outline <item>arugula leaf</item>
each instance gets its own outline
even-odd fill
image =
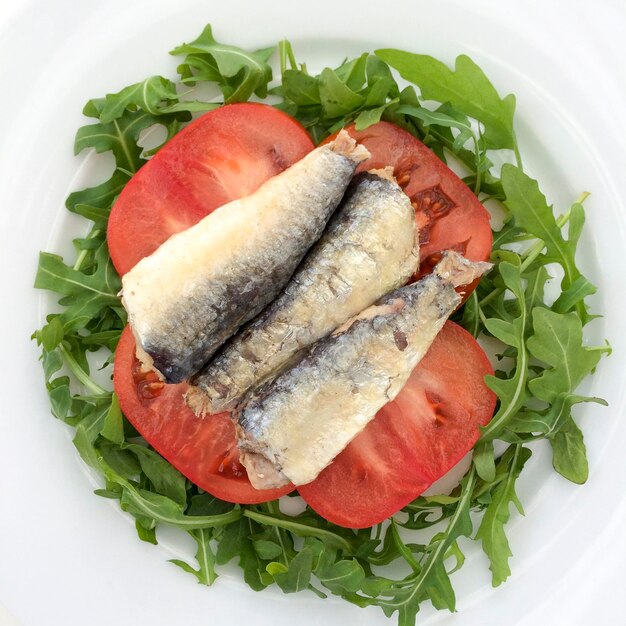
[[[388,99],[400,98],[400,91],[396,82],[388,65],[375,55],[368,55],[366,65],[366,74],[369,94],[367,94],[366,103],[368,106],[384,104]]]
[[[345,62],[334,71],[339,80],[347,86],[353,92],[359,91],[363,86],[366,80],[369,53],[362,53],[359,57]]]
[[[483,440],[478,442],[474,448],[472,459],[474,466],[479,477],[486,482],[494,482],[496,475],[496,470],[493,441]]]
[[[322,109],[326,117],[331,118],[335,118],[343,116],[360,107],[364,104],[365,99],[353,90],[345,83],[340,78],[337,73],[329,68],[325,68],[320,75],[319,80],[319,90]]]
[[[227,526],[218,547],[216,558],[217,564],[223,564],[238,556],[239,560],[239,565],[243,571],[245,581],[254,591],[259,591],[268,586],[269,581],[264,577],[266,564],[258,555],[254,548],[251,538],[257,530],[255,523],[249,518],[242,517],[238,522]]]
[[[179,72],[184,77],[183,82],[195,82],[200,79],[218,83],[222,91],[226,103],[247,101],[253,93],[262,98],[267,95],[267,85],[272,79],[272,70],[268,62],[275,49],[274,47],[258,50],[254,52],[247,52],[238,47],[222,44],[216,41],[212,33],[212,26],[208,24],[198,38],[188,44],[184,44],[171,51],[171,55],[187,55],[184,61],[179,67]]]
[[[268,560],[273,560],[279,557],[283,552],[281,546],[275,542],[261,539],[253,542],[254,548],[261,559]]]
[[[289,563],[284,572],[281,568],[272,574],[272,568],[268,566],[268,570],[273,576],[274,580],[284,593],[294,593],[309,588],[310,580],[312,572],[313,560],[313,554],[310,548],[304,547]]]
[[[549,274],[544,265],[539,265],[537,269],[527,271],[525,275],[526,282],[525,293],[525,297],[526,311],[532,313],[536,307],[540,308],[544,307],[545,296],[544,294],[546,284],[549,278]]]
[[[108,124],[98,123],[84,126],[80,128],[76,135],[74,150],[76,155],[86,148],[93,148],[100,153],[108,151],[112,151],[116,159],[117,167],[131,175],[137,171],[143,163],[141,156],[142,150],[137,143],[139,136],[142,131],[158,122],[158,117],[142,111],[126,113],[123,117],[115,119]]]
[[[47,383],[49,382],[53,374],[60,370],[63,364],[63,358],[58,350],[54,350],[50,352],[46,352],[45,347],[42,356],[42,361],[44,372],[44,377]]]
[[[428,55],[415,54],[395,49],[380,49],[375,51],[376,55],[399,72],[400,76],[419,87],[423,98],[450,104],[460,111],[484,124],[485,129],[484,136],[489,148],[496,149],[504,148],[515,149],[517,145],[513,128],[513,120],[515,109],[515,98],[511,93],[502,99],[484,73],[468,56],[462,55],[457,57],[454,71],[450,70],[445,64]]]
[[[397,110],[398,113],[402,113],[420,119],[425,126],[439,126],[447,128],[455,128],[462,132],[467,133],[469,137],[473,132],[470,122],[466,116],[453,116],[444,112],[440,109],[432,111],[424,107],[412,105],[402,105]]]
[[[108,442],[103,439],[98,441],[97,448],[101,454],[104,461],[113,471],[128,480],[135,480],[140,476],[142,471],[136,456],[131,452],[122,448],[118,445]],[[115,490],[117,499],[121,497],[122,491],[119,486],[113,483],[109,485],[111,491]],[[100,433],[102,434],[106,427],[106,415],[105,417],[105,426]]]
[[[539,433],[543,436],[549,438],[556,436],[563,426],[571,421],[571,408],[576,404],[584,402],[593,402],[606,405],[605,401],[599,398],[584,396],[574,393],[580,382],[594,370],[603,354],[610,352],[610,348],[605,346],[588,348],[583,345],[582,322],[575,313],[561,314],[538,306],[532,312],[534,334],[528,339],[527,344],[531,355],[548,366],[540,368],[539,372],[529,383],[529,389],[535,398],[547,403],[547,408],[525,410],[516,417],[511,426],[516,432],[529,433]],[[564,442],[564,438],[560,436],[559,441]]]
[[[93,221],[98,230],[103,230],[106,226],[109,214],[108,210],[98,207],[91,206],[87,204],[77,204],[74,208],[74,212],[84,217],[89,220]]]
[[[111,178],[99,185],[70,193],[66,201],[66,207],[73,212],[78,212],[77,207],[84,205],[89,205],[97,208],[109,210],[115,199],[122,190],[130,178],[129,173],[116,169]]]
[[[196,559],[199,567],[197,570],[186,562],[178,559],[171,559],[170,562],[176,565],[185,571],[194,575],[197,579],[199,583],[209,586],[213,584],[217,577],[215,566],[215,556],[209,543],[211,539],[211,531],[207,529],[198,529],[189,533],[193,538],[197,546]]]
[[[41,252],[35,283],[36,288],[45,289],[72,297],[64,302],[66,309],[54,323],[57,330],[59,322],[63,324],[63,332],[67,333],[84,327],[105,308],[119,306],[118,293],[121,287],[121,281],[114,269],[105,243],[101,243],[94,256],[95,270],[92,274],[87,274],[64,264],[60,256]],[[46,331],[46,341],[50,343],[49,331]],[[55,340],[61,336],[57,335]]]
[[[185,505],[187,499],[186,486],[186,480],[184,476],[157,453],[145,447],[135,444],[125,444],[123,447],[136,455],[142,470],[145,475],[150,481],[158,494],[165,496],[181,506]]]
[[[69,386],[69,377],[63,376],[55,379],[47,385],[52,414],[57,418],[65,421],[70,411],[72,403],[72,397]]]
[[[359,131],[364,129],[380,121],[385,111],[391,106],[398,102],[397,98],[375,108],[362,111],[356,118],[355,123],[356,130]]]
[[[60,316],[56,315],[50,319],[50,321],[38,332],[41,345],[46,353],[51,353],[61,342],[65,334],[62,322]],[[49,378],[48,374],[45,378]]]
[[[94,330],[88,335],[82,337],[82,344],[88,349],[104,347],[113,352],[118,344],[121,333],[121,329],[115,329],[113,330],[106,330],[100,331]]]
[[[129,482],[121,477],[109,479],[123,487],[121,502],[122,509],[131,513],[148,517],[158,522],[186,530],[194,530],[228,524],[240,517],[240,511],[234,511],[220,515],[208,516],[188,516],[183,513],[183,508],[172,500],[164,496],[133,487]]]
[[[155,528],[149,528],[151,529],[144,528],[138,520],[135,521],[135,526],[139,539],[150,544],[155,545],[159,544],[156,538],[156,533]]]
[[[180,113],[184,112],[193,114],[194,113],[203,113],[214,110],[223,104],[219,102],[207,102],[199,100],[188,100],[182,99],[161,109],[161,114],[172,113]],[[168,136],[166,141],[172,138],[178,130],[178,128],[172,133],[171,129],[174,124],[170,124],[167,128],[168,132]],[[143,153],[146,156],[152,156],[155,152],[155,150]],[[179,120],[176,117],[174,121]]]
[[[574,265],[574,258],[557,225],[552,207],[547,204],[545,197],[539,189],[538,183],[519,168],[513,165],[505,163],[502,167],[501,174],[502,183],[506,196],[505,204],[516,219],[516,224],[543,241],[551,257],[556,260],[562,259],[567,261],[569,265]]]
[[[550,440],[553,453],[553,465],[555,470],[560,474],[572,482],[579,484],[584,484],[587,480],[589,471],[585,445],[582,432],[575,423],[571,416],[568,416],[567,420],[563,423],[558,432]]]
[[[92,413],[91,413],[81,420],[77,427],[73,442],[81,457],[87,464],[96,469],[101,465],[97,453],[92,444],[98,436],[103,426],[105,416],[109,408],[105,405],[100,407]]]
[[[317,79],[300,70],[286,70],[283,74],[282,78],[283,82],[282,87],[284,96],[288,98],[294,103],[299,106],[317,105],[321,104],[320,88]]]
[[[121,286],[119,279],[112,266],[106,250],[106,244],[103,244],[101,258],[104,262],[98,266],[98,272],[88,275],[74,269],[64,264],[61,256],[48,253],[40,253],[39,264],[35,281],[35,288],[45,289],[66,295],[81,295],[86,292],[100,296],[105,304],[119,304],[117,294]]]
[[[356,559],[336,561],[324,551],[315,570],[315,574],[324,587],[339,595],[350,592],[356,592],[361,589],[366,576],[363,568]]]
[[[606,348],[588,348],[583,345],[582,326],[580,318],[574,313],[562,314],[543,308],[535,308],[533,312],[533,323],[534,335],[528,339],[528,347],[532,355],[551,367],[544,370],[540,376],[529,382],[530,389],[537,398],[550,402],[563,393],[571,392],[594,370]]]
[[[152,76],[138,83],[128,86],[116,94],[107,94],[104,104],[100,110],[99,119],[102,124],[109,124],[118,118],[122,117],[126,110],[135,111],[138,107],[150,115],[157,116],[161,113],[162,103],[166,103],[166,106],[178,100],[178,95],[175,84],[171,81],[160,76]]]
[[[103,437],[114,443],[120,445],[124,443],[123,417],[117,396],[114,392],[112,395],[111,404],[106,413],[100,433]]]
[[[510,514],[509,508],[511,503],[515,505],[521,515],[525,514],[515,492],[515,482],[519,476],[525,464],[531,455],[531,451],[520,445],[510,447],[506,454],[510,459],[507,465],[505,478],[493,489],[492,500],[486,509],[475,538],[482,542],[483,549],[489,558],[493,587],[498,586],[507,579],[511,572],[507,562],[512,554],[503,526],[508,522]]]
[[[506,163],[502,168],[501,175],[502,184],[506,198],[505,202],[515,219],[516,224],[539,239],[545,245],[547,260],[559,263],[563,268],[562,294],[556,304],[558,312],[566,312],[573,307],[584,324],[589,318],[583,297],[595,293],[595,288],[578,270],[575,259],[576,250],[584,220],[584,212],[581,202],[575,203],[569,211],[570,229],[569,239],[565,239],[554,215],[552,207],[548,205],[545,197],[541,192],[537,182],[526,174],[519,168]]]
[[[233,510],[236,505],[223,501],[216,497],[208,493],[204,492],[199,494],[192,494],[188,500],[188,504],[187,513],[190,515],[197,515],[201,516],[216,515],[224,513]]]
[[[584,304],[585,298],[594,294],[597,290],[595,286],[587,279],[583,276],[580,276],[572,282],[570,286],[565,289],[553,304],[552,309],[558,313],[565,313],[576,308],[580,309]]]
[[[541,438],[553,438],[571,417],[571,409],[576,404],[592,402],[606,406],[607,402],[600,398],[583,396],[570,393],[563,393],[556,397],[544,410],[532,409],[522,410],[509,424],[509,428],[516,433],[538,433]]]

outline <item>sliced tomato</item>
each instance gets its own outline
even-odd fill
[[[300,495],[321,516],[338,525],[354,528],[368,527],[389,517],[423,492],[426,488],[452,468],[473,446],[479,435],[479,426],[487,424],[493,413],[497,396],[485,386],[483,377],[494,372],[483,350],[469,333],[455,323],[447,322],[399,395],[379,411],[376,417],[314,481],[298,488]]]
[[[358,171],[392,166],[397,180],[411,200],[416,210],[416,218],[420,234],[420,272],[415,278],[428,274],[439,260],[443,251],[452,249],[475,261],[483,261],[489,258],[492,245],[492,234],[488,212],[464,182],[418,139],[400,127],[387,122],[380,122],[358,132],[353,125],[346,128],[350,135],[366,146],[371,154],[370,158],[359,165]],[[458,290],[468,296],[478,283],[478,280],[470,286],[463,287]],[[335,134],[324,141],[333,140]]]
[[[113,206],[108,224],[107,239],[112,260],[118,272],[122,275],[132,268],[141,258],[148,255],[173,234],[192,226],[216,208],[230,201],[253,193],[263,182],[282,171],[307,154],[313,147],[310,137],[298,122],[286,114],[268,105],[253,103],[240,103],[221,107],[198,118],[174,137],[147,163],[128,182]]]
[[[187,384],[166,385],[159,381],[153,372],[143,372],[135,355],[136,343],[128,325],[123,332],[115,354],[114,371],[114,387],[124,414],[149,444],[183,474],[202,489],[223,500],[243,504],[252,504],[273,500],[293,490],[293,485],[279,489],[261,490],[254,489],[248,480],[245,468],[239,462],[239,456],[233,424],[228,414],[220,414],[207,419],[199,419],[186,405],[183,398]]]

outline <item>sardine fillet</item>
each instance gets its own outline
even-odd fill
[[[328,220],[340,201],[358,163],[370,154],[345,133],[341,133],[334,142],[314,150],[287,170],[264,183],[254,194],[224,205],[187,230],[172,236],[151,255],[141,260],[123,279],[123,300],[138,346],[138,357],[158,371],[168,383],[177,383],[188,378],[202,367],[222,344],[244,323],[256,316],[282,289],[311,245],[321,236]]]
[[[299,363],[247,396],[234,415],[238,422],[237,430],[242,463],[246,466],[251,483],[258,488],[268,488],[290,482],[299,485],[312,481],[367,424],[385,404],[395,398],[449,316],[462,301],[454,286],[467,284],[491,266],[486,263],[471,263],[456,253],[448,252],[433,273],[410,285],[393,291],[314,346]]]
[[[410,201],[388,171],[358,174],[351,183],[341,204],[333,216],[323,236],[306,256],[282,294],[256,318],[231,339],[208,365],[190,380],[192,386],[187,394],[187,402],[198,415],[209,414],[230,410],[245,393],[285,366],[300,350],[314,343],[393,289],[402,285],[417,271],[419,241],[414,214]]]

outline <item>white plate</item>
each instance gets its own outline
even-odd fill
[[[503,587],[492,590],[486,560],[477,546],[468,546],[466,567],[454,577],[459,613],[454,615],[424,607],[419,624],[494,625],[624,624],[618,593],[626,558],[626,473],[624,400],[623,257],[626,242],[624,205],[626,73],[624,69],[626,10],[615,2],[498,2],[489,0],[422,2],[403,0],[381,6],[380,2],[317,0],[313,3],[231,1],[211,5],[194,0],[77,2],[60,1],[0,9],[0,128],[0,234],[3,275],[3,404],[0,442],[2,513],[0,524],[0,600],[23,626],[55,625],[168,624],[244,623],[283,625],[290,624],[390,624],[377,609],[361,610],[338,600],[321,601],[306,593],[288,597],[272,590],[257,594],[244,587],[235,568],[228,569],[211,590],[195,584],[193,579],[165,561],[182,548],[165,535],[165,546],[155,547],[137,541],[131,523],[109,502],[92,495],[93,486],[70,442],[67,430],[50,416],[36,349],[28,337],[42,322],[41,296],[31,288],[39,249],[67,250],[60,242],[70,222],[62,206],[67,192],[79,183],[85,157],[72,158],[73,136],[85,101],[156,73],[174,75],[175,62],[165,53],[175,45],[194,38],[206,22],[213,22],[217,38],[245,46],[264,46],[288,36],[310,67],[339,62],[344,56],[385,45],[425,52],[451,62],[458,53],[468,53],[485,69],[502,93],[515,92],[518,97],[518,133],[529,170],[539,178],[550,200],[562,211],[583,189],[594,192],[587,204],[589,226],[582,242],[581,265],[600,289],[593,308],[605,316],[590,327],[590,341],[610,338],[615,354],[601,364],[586,390],[609,399],[610,409],[587,405],[576,412],[586,434],[591,473],[587,486],[575,487],[553,473],[545,447],[540,446],[518,488],[528,516],[514,516],[509,526],[513,575]]]

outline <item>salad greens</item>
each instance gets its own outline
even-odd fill
[[[546,439],[552,449],[554,470],[575,483],[585,483],[588,472],[583,436],[571,413],[576,403],[605,401],[575,391],[610,347],[586,347],[582,331],[591,318],[586,300],[596,289],[576,266],[576,250],[584,223],[583,196],[557,218],[536,183],[524,170],[514,130],[515,96],[501,97],[481,69],[468,56],[458,56],[454,71],[433,57],[390,49],[378,50],[313,74],[296,58],[290,42],[252,52],[217,42],[209,25],[194,42],[177,47],[171,54],[182,57],[178,82],[157,75],[86,104],[84,114],[96,121],[77,130],[75,152],[89,148],[112,154],[117,166],[107,182],[69,195],[66,208],[92,222],[87,236],[73,240],[77,256],[71,265],[55,254],[41,253],[35,286],[60,294],[61,312],[49,314],[45,325],[33,334],[41,348],[45,379],[54,416],[75,428],[74,443],[84,461],[101,474],[104,486],[95,493],[116,500],[135,520],[139,538],[157,544],[156,528],[163,523],[189,533],[197,545],[196,562],[171,561],[208,586],[217,579],[219,566],[236,558],[247,584],[257,591],[274,584],[286,593],[309,590],[322,597],[333,593],[359,606],[378,605],[388,617],[397,612],[401,626],[414,625],[421,603],[428,600],[437,608],[455,611],[455,596],[449,576],[464,563],[460,538],[479,540],[490,562],[494,587],[507,580],[512,551],[504,531],[513,507],[524,513],[514,486],[531,454],[530,442]],[[256,95],[300,120],[316,142],[354,120],[359,129],[382,120],[392,121],[417,136],[444,161],[455,160],[466,169],[465,181],[481,199],[499,201],[505,216],[503,228],[494,233],[493,268],[455,318],[475,336],[489,336],[501,346],[498,369],[486,382],[499,398],[497,410],[474,449],[473,463],[458,487],[448,496],[420,496],[392,520],[369,529],[355,531],[335,526],[308,509],[298,515],[284,515],[276,502],[241,506],[223,502],[196,487],[147,445],[123,415],[115,394],[94,380],[89,355],[104,350],[109,364],[127,317],[117,296],[121,282],[111,263],[106,244],[106,220],[117,194],[158,148],[146,150],[139,145],[144,131],[158,125],[165,129],[166,141],[196,114],[229,102],[245,101]],[[544,293],[557,264],[564,275],[554,301]],[[269,61],[277,51],[281,79],[275,82]],[[507,447],[502,455],[494,452],[497,439]],[[207,87],[222,98],[201,98]],[[397,577],[397,563],[403,563],[408,573]],[[410,84],[401,89],[394,71]]]

